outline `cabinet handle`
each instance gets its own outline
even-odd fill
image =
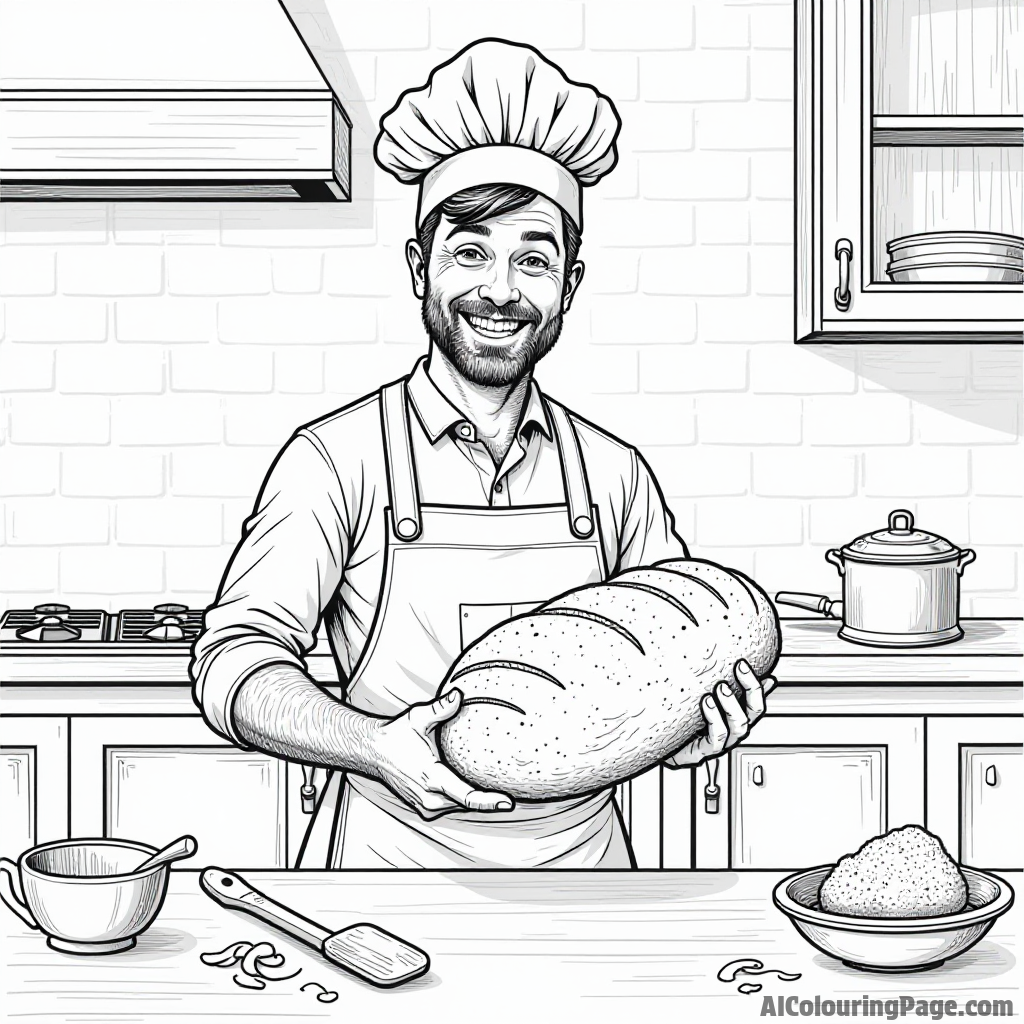
[[[705,762],[707,782],[704,788],[705,814],[719,814],[719,806],[720,788],[717,784],[717,780],[719,765],[719,759],[715,758]]]
[[[840,312],[845,312],[849,309],[851,304],[850,276],[853,248],[850,239],[841,238],[836,242],[835,251],[835,256],[839,263],[839,283],[834,292],[834,299],[836,307]]]
[[[300,788],[301,804],[303,814],[313,814],[315,809],[316,797],[316,787],[314,783],[314,777],[315,767],[303,764],[301,768],[303,776],[303,784]]]
[[[997,785],[997,770],[995,765],[989,765],[985,771],[985,783],[989,786],[993,787]]]
[[[752,776],[752,781],[754,785],[760,787],[764,785],[764,775],[763,768],[760,764],[753,767]]]

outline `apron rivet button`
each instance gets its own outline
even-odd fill
[[[586,516],[577,516],[574,521],[573,524],[576,531],[579,535],[586,536],[590,534],[593,528],[591,519]]]
[[[417,532],[417,525],[414,520],[408,518],[404,518],[398,522],[396,529],[399,535],[403,537],[413,537]]]

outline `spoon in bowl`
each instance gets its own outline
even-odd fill
[[[194,837],[186,835],[174,841],[152,855],[136,868],[132,873],[136,873],[193,856],[197,849],[197,843]]]

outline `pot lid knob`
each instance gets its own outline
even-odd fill
[[[899,509],[893,511],[889,516],[888,523],[890,532],[903,535],[908,534],[913,530],[914,522],[913,514],[910,510]]]

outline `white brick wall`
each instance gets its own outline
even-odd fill
[[[754,574],[767,589],[840,590],[823,552],[885,522],[892,508],[909,507],[923,524],[979,552],[963,578],[965,613],[1019,615],[1021,510],[1021,351],[1004,347],[796,347],[792,342],[792,6],[785,3],[532,2],[380,2],[346,7],[332,34],[316,30],[325,5],[288,0],[318,48],[339,37],[346,50],[324,52],[325,64],[356,84],[347,96],[354,128],[356,202],[331,206],[139,204],[5,205],[0,215],[0,602],[22,606],[47,597],[109,609],[170,598],[198,604],[209,601],[268,466],[293,429],[406,370],[425,345],[403,258],[416,198],[374,167],[369,157],[376,122],[400,93],[477,35],[514,35],[550,51],[573,79],[593,82],[616,100],[623,120],[619,167],[586,195],[585,279],[561,341],[538,375],[552,393],[597,422],[644,447],[692,551]]]

